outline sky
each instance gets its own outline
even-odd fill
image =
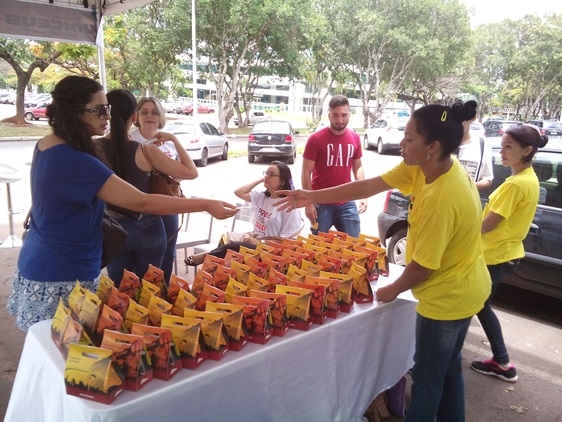
[[[474,27],[480,24],[498,22],[504,19],[518,19],[527,14],[534,14],[541,17],[547,13],[551,13],[562,14],[562,1],[558,0],[461,0],[466,6],[474,8],[475,15],[471,17],[471,24]]]

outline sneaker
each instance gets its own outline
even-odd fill
[[[488,360],[480,361],[473,361],[471,364],[471,368],[477,372],[481,373],[486,375],[495,376],[502,380],[509,382],[516,382],[518,378],[515,368],[511,363],[506,368],[497,363],[492,359]]]

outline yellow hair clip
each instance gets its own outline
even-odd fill
[[[444,122],[446,121],[447,117],[447,111],[443,111],[441,118],[441,121]]]

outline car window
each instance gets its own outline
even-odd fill
[[[209,123],[207,123],[207,125],[209,129],[211,135],[218,136],[220,135],[219,131],[216,128],[216,127]]]
[[[386,120],[380,119],[374,123],[374,128],[383,128],[387,126],[388,124],[388,122]]]
[[[211,132],[206,123],[200,123],[199,126],[204,134],[209,135],[211,134]]]

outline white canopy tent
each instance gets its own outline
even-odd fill
[[[98,54],[101,84],[105,87],[105,68],[103,56],[103,17],[113,15],[151,2],[154,0],[0,0],[0,36],[11,38],[18,38],[76,43],[94,44],[98,46]]]

